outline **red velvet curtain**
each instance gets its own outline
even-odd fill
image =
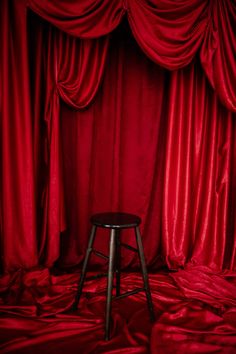
[[[1,257],[5,273],[0,279],[0,352],[5,353],[63,353],[68,350],[72,353],[174,353],[204,353],[212,352],[233,353],[236,347],[235,308],[235,273],[228,270],[235,270],[236,220],[236,124],[234,110],[234,91],[235,75],[234,58],[235,40],[233,32],[235,20],[235,3],[228,1],[195,2],[191,1],[108,1],[88,0],[81,2],[30,2],[30,6],[38,6],[47,11],[48,20],[67,31],[81,30],[79,37],[105,36],[97,39],[75,39],[53,27],[26,9],[26,0],[3,0],[0,4],[0,41],[2,52],[0,59],[0,104],[1,124],[0,207]],[[56,276],[46,268],[56,264],[61,267],[80,265],[86,248],[91,213],[110,209],[138,213],[142,218],[142,235],[149,269],[156,272],[149,275],[157,321],[152,326],[148,319],[144,294],[139,294],[114,303],[112,338],[110,342],[103,342],[105,295],[106,280],[86,282],[87,297],[82,296],[79,312],[71,313],[69,309],[74,299],[78,277],[78,273]],[[142,285],[138,274],[122,273],[122,292]],[[121,263],[126,270],[137,269],[137,258],[125,252]],[[96,246],[105,252],[107,235],[103,232]],[[108,35],[120,22],[126,12],[129,24],[123,22],[119,28]],[[167,71],[169,63],[180,65],[177,70]],[[97,269],[103,266],[93,258],[91,265]],[[126,232],[127,242],[133,243],[133,234]],[[168,272],[159,269],[163,265],[176,270]],[[132,35],[152,60],[148,59],[140,49]],[[179,33],[171,25],[178,22]]]
[[[46,36],[43,26],[33,23],[38,20],[34,17],[31,21],[31,28],[36,27],[34,35],[37,39],[32,50],[36,54],[32,65],[32,76],[35,76],[37,81],[33,83],[32,91],[34,91],[34,112],[35,118],[41,120],[42,116],[37,116],[41,109],[40,106],[45,107],[42,112],[44,121],[44,140],[39,141],[39,131],[35,130],[35,140],[37,144],[36,152],[35,156],[37,173],[44,175],[44,182],[39,180],[41,197],[39,196],[42,207],[41,213],[43,216],[40,220],[41,227],[39,245],[39,258],[46,266],[52,266],[59,256],[59,241],[60,232],[65,229],[64,194],[61,160],[62,153],[61,148],[60,124],[59,117],[60,107],[59,96],[72,107],[76,109],[82,109],[91,103],[99,87],[104,69],[109,41],[109,37],[105,37],[98,40],[88,40],[79,41],[78,39],[70,37],[50,26],[47,26]],[[41,100],[38,99],[39,87],[45,91]],[[44,143],[44,159],[41,158],[42,150],[38,147]],[[43,69],[44,75],[40,77],[40,73]],[[42,174],[42,164],[45,168]],[[42,59],[45,64],[41,64]],[[41,80],[45,81],[44,85]]]
[[[169,268],[179,268],[189,262],[208,266],[215,269],[235,268],[235,171],[236,147],[235,142],[236,134],[235,117],[221,105],[209,84],[197,59],[182,70],[169,72],[147,59],[137,46],[126,27],[122,28],[113,35],[103,83],[96,99],[90,108],[84,111],[73,111],[66,105],[62,106],[62,135],[66,204],[69,229],[63,237],[63,242],[61,263],[70,265],[78,263],[82,260],[86,245],[89,215],[97,211],[114,210],[123,210],[138,214],[143,218],[142,230],[148,263],[153,270],[161,264],[167,264]],[[129,267],[138,265],[136,257],[127,253],[124,259],[124,266]],[[101,250],[106,251],[107,239],[100,237],[98,246]],[[134,242],[132,233],[125,234],[130,243]]]
[[[1,130],[2,138],[2,197],[1,201],[2,219],[2,252],[4,268],[9,270],[41,264],[52,266],[60,255],[62,264],[77,264],[82,260],[88,232],[88,219],[91,212],[108,209],[124,209],[139,213],[143,219],[143,232],[148,262],[152,269],[163,263],[175,268],[189,262],[208,265],[214,268],[235,268],[235,262],[235,153],[235,124],[231,113],[222,107],[206,82],[196,59],[196,63],[178,71],[168,72],[149,60],[136,49],[138,54],[133,55],[125,45],[115,56],[111,49],[109,63],[107,59],[109,35],[96,39],[75,39],[63,33],[31,14],[28,21],[29,38],[27,38],[26,0],[18,3],[4,1],[2,5],[1,38],[4,50],[1,62],[2,91],[4,95],[1,100],[2,116]],[[199,5],[188,1],[188,7],[177,7],[179,15],[194,13],[197,18],[205,11],[206,3]],[[104,29],[115,27],[118,11],[113,3],[109,1],[110,15],[100,22]],[[60,130],[60,96],[75,109],[82,108],[90,104],[90,108],[77,113],[65,113],[67,108],[63,106],[62,115],[63,135]],[[76,3],[81,14],[85,9],[88,16],[100,9],[99,4],[92,6],[90,0],[80,5]],[[128,20],[134,32],[130,13],[142,15],[133,5],[140,6],[143,2],[122,6],[121,13],[128,7]],[[62,242],[64,246],[60,254],[60,232],[67,230]],[[83,28],[79,21],[85,20],[82,16],[76,19],[76,28]],[[136,259],[127,259],[126,266],[136,264]],[[143,15],[152,9],[143,4]],[[102,87],[101,82],[105,67],[107,72]],[[100,86],[100,96],[91,104]],[[233,6],[227,5],[229,14],[233,15]],[[221,2],[213,6],[216,15]],[[82,129],[82,136],[76,137],[77,129]],[[92,139],[97,130],[101,138]],[[91,125],[86,128],[79,128],[82,123]],[[18,235],[19,243],[14,243],[14,235]],[[21,89],[20,82],[24,82],[25,90]],[[163,3],[163,11],[170,16]],[[87,118],[73,118],[73,114]],[[224,12],[218,12],[218,20]],[[73,159],[76,150],[77,161]],[[120,43],[120,39],[116,38],[115,42]],[[98,128],[101,123],[104,130]]]
[[[74,108],[84,108],[93,100],[101,81],[109,42],[109,36],[92,40],[88,39],[81,41],[71,37],[43,23],[37,26],[37,20],[27,18],[28,13],[25,0],[18,3],[5,1],[1,5],[1,40],[3,51],[1,59],[1,90],[4,94],[1,101],[1,133],[2,137],[1,172],[2,197],[1,202],[2,262],[5,270],[12,270],[20,268],[30,268],[40,263],[51,267],[59,256],[60,232],[65,229],[64,200],[61,160],[62,153],[61,148],[59,113],[60,108],[59,95]],[[67,52],[67,61],[62,60]],[[23,250],[27,250],[24,257]],[[20,242],[15,242],[15,237]]]
[[[0,107],[1,121],[0,125],[1,155],[1,175],[0,179],[1,183],[1,220],[1,257],[5,270],[23,267],[30,268],[38,264],[37,252],[35,198],[35,187],[33,163],[33,151],[31,105],[31,100],[29,82],[29,69],[28,53],[26,5],[23,1],[13,2],[1,1],[0,20],[0,41],[2,50],[0,57]]]
[[[172,0],[153,0],[149,1],[143,0],[89,0],[78,2],[62,0],[58,1],[54,0],[29,0],[29,6],[38,14],[62,30],[75,36],[83,38],[94,38],[111,32],[120,22],[122,17],[126,14],[134,36],[146,54],[154,61],[162,66],[171,70],[181,68],[191,62],[199,49],[202,65],[213,87],[226,107],[231,111],[236,111],[236,98],[235,94],[236,80],[236,67],[235,63],[236,39],[234,28],[236,21],[236,6],[234,1],[228,0],[186,0],[179,2]]]

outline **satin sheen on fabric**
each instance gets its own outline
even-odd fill
[[[142,216],[141,228],[147,261],[151,269],[157,269],[160,264],[165,264],[174,269],[182,267],[187,263],[206,265],[214,269],[235,269],[235,245],[233,237],[235,233],[235,165],[236,153],[235,138],[236,134],[235,117],[222,106],[210,86],[197,60],[184,69],[172,72],[167,71],[153,63],[142,53],[125,26],[116,31],[111,39],[111,46],[102,86],[92,106],[83,112],[72,112],[68,106],[63,105],[61,113],[64,175],[67,217],[70,228],[62,237],[62,245],[61,264],[73,265],[80,262],[83,258],[89,230],[88,218],[92,213],[107,210],[124,210]],[[137,267],[137,259],[131,254],[125,252],[124,267]],[[98,243],[102,251],[106,251],[108,236],[106,232],[101,233]],[[128,232],[123,237],[134,245],[133,234]],[[102,263],[94,259],[94,266]]]
[[[148,264],[153,270],[163,263],[172,268],[182,267],[188,262],[206,265],[216,269],[235,269],[235,163],[236,157],[235,117],[219,103],[216,95],[209,86],[197,60],[184,69],[169,72],[147,59],[139,49],[129,32],[128,27],[114,35],[108,58],[108,38],[89,40],[82,45],[80,41],[61,33],[34,15],[28,14],[30,33],[27,39],[26,2],[2,1],[1,37],[4,49],[1,59],[1,90],[5,95],[1,97],[2,117],[2,157],[1,178],[2,252],[4,269],[9,271],[21,268],[29,268],[38,264],[51,267],[60,256],[60,264],[69,265],[79,264],[83,258],[89,230],[89,217],[93,211],[116,210],[120,208],[139,214],[143,220],[142,229]],[[59,89],[67,103],[72,102],[83,106],[93,101],[87,109],[80,112],[73,111],[59,102]],[[70,53],[81,69],[78,77],[76,64],[73,76],[69,59],[64,63],[62,59],[64,50]],[[125,266],[136,266],[136,260],[127,254]],[[62,239],[62,247],[60,252],[60,232],[67,229]],[[28,50],[34,53],[29,62],[27,54]],[[100,90],[95,101],[95,89],[100,86]],[[80,86],[77,80],[85,88],[79,94]],[[5,33],[15,33],[10,39]],[[99,65],[89,65],[90,59]],[[18,84],[24,82],[25,90]],[[95,73],[90,67],[97,68]],[[105,247],[105,240],[100,246]]]
[[[37,44],[36,52],[44,51],[38,57],[44,59],[46,64],[44,68],[46,80],[46,84],[44,84],[44,95],[43,100],[39,103],[35,95],[35,111],[36,115],[40,104],[45,107],[43,114],[46,127],[45,142],[45,158],[47,174],[47,181],[44,187],[42,185],[43,201],[42,199],[44,218],[42,225],[46,226],[42,229],[40,239],[40,251],[39,256],[46,266],[51,266],[59,255],[59,235],[66,227],[64,204],[63,181],[62,173],[60,120],[59,116],[60,112],[60,107],[59,96],[74,109],[82,109],[88,106],[94,98],[102,79],[109,41],[109,37],[102,38],[99,40],[88,40],[79,41],[79,39],[70,37],[50,26],[48,30],[45,42],[41,42],[42,47],[39,49]],[[41,38],[43,36],[41,27],[37,35]],[[36,73],[37,71],[37,65],[41,68],[36,59]],[[36,160],[39,160],[40,156],[36,156]],[[43,253],[47,255],[41,258]],[[38,90],[34,93],[37,94]]]
[[[77,8],[80,14],[75,20],[86,37],[105,35],[103,38],[74,39],[27,10],[26,0],[2,0],[0,4],[0,40],[2,51],[0,58],[0,155],[0,212],[1,256],[4,273],[0,279],[0,352],[17,354],[46,353],[164,353],[218,353],[233,354],[236,349],[236,276],[235,272],[236,212],[236,116],[225,108],[233,109],[234,89],[235,72],[233,65],[235,6],[232,1],[110,1],[88,0],[84,1],[36,2],[45,5],[50,18],[53,11],[59,27],[63,24],[75,31],[69,15]],[[76,271],[83,260],[89,232],[89,217],[93,212],[118,209],[139,214],[142,218],[142,233],[157,321],[151,326],[143,293],[113,303],[112,341],[104,342],[104,317],[106,280],[88,281],[78,311],[73,313],[69,309],[74,299],[79,273],[63,274],[47,269],[56,263],[62,268],[76,266]],[[138,266],[138,258],[124,250],[122,261],[122,269],[131,272],[122,274],[122,292],[142,285],[140,276],[133,272]],[[165,33],[171,43],[159,42],[157,51],[146,47],[156,39],[155,33]],[[176,19],[180,32],[173,38],[173,30],[164,30],[165,26],[155,19],[159,12],[163,23],[171,25]],[[125,23],[111,33],[117,27],[125,13],[136,39],[151,61],[141,51]],[[98,235],[98,249],[106,253],[108,236],[105,232]],[[127,231],[122,237],[132,245],[135,236]],[[101,269],[105,266],[94,258],[91,262],[91,268]],[[156,27],[145,29],[147,16],[153,19]],[[167,71],[164,65],[179,65],[179,70]],[[173,5],[180,21],[175,17],[166,4]],[[163,54],[168,47],[174,50],[168,54],[168,61]],[[201,62],[193,53],[200,49]],[[217,95],[221,97],[225,107],[219,102]],[[204,72],[215,89],[210,86]],[[163,267],[173,270],[164,272]],[[196,20],[197,26],[190,19]],[[87,19],[82,16],[85,11]]]
[[[62,30],[77,37],[84,38],[95,38],[109,33],[116,28],[126,14],[135,38],[146,54],[156,63],[170,70],[180,69],[190,63],[198,51],[201,50],[201,63],[210,81],[223,103],[229,110],[236,111],[236,96],[235,92],[236,82],[236,67],[235,63],[236,41],[236,35],[234,29],[236,21],[236,8],[235,1],[227,0],[211,0],[207,1],[191,0],[178,1],[172,0],[154,0],[150,1],[142,0],[88,0],[80,2],[59,0],[29,0],[28,4],[32,10]]]
[[[0,181],[1,185],[0,196],[0,224],[1,246],[1,262],[4,266],[4,270],[18,269],[22,266],[28,268],[34,267],[38,263],[37,254],[36,223],[36,211],[34,195],[35,191],[35,186],[33,160],[32,123],[29,69],[26,13],[26,5],[23,1],[11,3],[4,1],[0,3],[0,41],[1,45],[0,66],[0,150],[1,157],[0,174]]]
[[[28,354],[35,353],[42,353],[48,354],[57,353],[61,354],[68,351],[72,354],[117,353],[151,353],[155,354],[188,353],[200,354],[217,353],[234,354],[236,346],[236,297],[236,274],[231,272],[217,274],[204,267],[195,267],[172,273],[159,272],[150,276],[150,283],[157,320],[153,325],[150,324],[144,293],[113,302],[113,314],[112,339],[108,342],[104,341],[104,316],[106,279],[86,281],[85,290],[78,311],[73,313],[68,310],[73,301],[79,274],[51,275],[47,269],[29,272],[19,271],[12,276],[6,275],[0,279],[0,287],[2,294],[0,306],[1,315],[0,320],[0,353]],[[122,287],[122,292],[141,286],[142,282],[141,277],[135,273],[122,275],[121,281]]]

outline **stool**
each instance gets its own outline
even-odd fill
[[[139,292],[144,291],[146,295],[147,303],[151,321],[155,321],[153,306],[149,284],[147,270],[144,255],[143,247],[139,227],[141,220],[138,216],[125,213],[109,212],[93,215],[90,219],[92,226],[87,250],[83,265],[73,308],[77,309],[82,292],[83,285],[85,280],[89,259],[92,252],[98,256],[109,260],[108,273],[106,310],[105,331],[105,340],[110,340],[111,309],[113,280],[114,271],[116,274],[116,295],[113,297],[116,299],[135,294]],[[120,250],[122,246],[129,250],[138,253],[140,261],[144,286],[128,292],[120,294],[120,264],[121,254]],[[97,227],[107,228],[110,229],[110,235],[109,256],[103,254],[93,248],[94,241]],[[130,228],[134,228],[136,237],[137,249],[131,246],[121,242],[120,233],[121,229],[127,229]]]

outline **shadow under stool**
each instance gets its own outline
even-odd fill
[[[139,227],[141,220],[138,216],[126,213],[110,212],[93,215],[90,219],[92,226],[87,249],[83,265],[73,308],[77,309],[82,292],[87,270],[89,260],[92,253],[109,261],[108,272],[106,308],[105,327],[105,340],[109,340],[110,338],[111,312],[112,298],[118,299],[144,291],[146,295],[147,303],[151,321],[155,321],[153,306],[149,284],[148,276],[144,253]],[[138,253],[141,266],[141,270],[143,279],[143,287],[121,294],[120,291],[121,246],[131,251]],[[103,254],[93,248],[97,227],[110,229],[109,256]],[[121,243],[120,231],[129,228],[134,228],[137,247],[137,249],[125,243]],[[116,294],[113,298],[112,296],[114,272],[116,275]]]

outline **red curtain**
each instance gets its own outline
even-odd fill
[[[26,2],[22,0],[18,3],[4,1],[2,5],[1,38],[4,50],[1,62],[2,91],[4,95],[1,102],[2,114],[1,132],[2,136],[2,197],[1,201],[2,219],[2,252],[4,268],[10,270],[25,267],[29,268],[38,263],[51,267],[61,255],[61,264],[77,264],[82,260],[88,232],[88,219],[91,212],[108,209],[124,209],[141,214],[143,221],[143,232],[148,262],[152,269],[163,263],[175,268],[190,262],[221,268],[235,268],[235,167],[235,124],[231,113],[222,107],[208,85],[197,61],[184,69],[168,73],[149,60],[135,47],[133,55],[126,42],[120,42],[119,36],[114,40],[119,46],[110,50],[108,63],[106,57],[110,37],[81,40],[73,38],[57,30],[30,13],[28,26],[31,30],[28,39],[26,33]],[[89,103],[91,107],[78,113],[62,106],[62,135],[59,120],[60,108],[59,95],[74,108],[85,108]],[[65,246],[60,253],[60,232],[66,229],[62,244]],[[136,265],[136,260],[128,258],[125,265]],[[100,93],[96,100],[91,104],[99,87]],[[106,66],[106,74],[102,88],[101,81]],[[18,235],[19,243],[14,243],[14,235]],[[29,67],[28,50],[32,53]],[[25,90],[21,90],[20,82],[24,82]],[[88,14],[92,13],[87,1]],[[28,250],[24,255],[22,249]]]
[[[79,36],[90,37],[104,35],[97,39],[75,39],[48,24],[36,15],[26,11],[26,0],[5,0],[0,3],[0,43],[3,50],[0,59],[0,105],[1,123],[0,212],[1,252],[4,274],[0,279],[0,352],[5,353],[63,353],[68,350],[72,353],[168,353],[202,353],[212,352],[233,353],[236,347],[235,305],[236,187],[236,124],[234,110],[234,40],[235,4],[229,1],[194,2],[190,1],[124,1],[42,2],[30,1],[30,6],[40,6],[48,12],[48,20],[70,32],[81,27]],[[110,342],[103,342],[106,280],[86,282],[87,296],[82,296],[79,311],[72,314],[69,310],[74,298],[79,273],[57,275],[47,268],[56,264],[62,268],[81,265],[86,247],[89,229],[89,217],[92,213],[110,209],[138,213],[142,218],[142,233],[157,321],[150,325],[143,293],[114,303],[112,338]],[[138,274],[122,273],[122,292],[142,285]],[[128,252],[123,254],[122,264],[125,270],[137,270],[137,258]],[[105,252],[108,237],[103,231],[96,247]],[[178,33],[173,29],[165,31],[165,27],[174,23],[179,20]],[[126,12],[129,20],[108,35],[120,22]],[[94,258],[90,266],[97,269],[104,266]],[[133,234],[126,232],[127,243],[133,244]],[[168,64],[177,65],[178,70],[168,71]],[[151,60],[147,58],[134,40],[133,35]],[[173,270],[168,272],[161,270],[162,266]],[[171,41],[166,47],[164,39]]]
[[[33,160],[32,124],[31,109],[31,102],[29,82],[29,69],[28,52],[26,6],[24,2],[14,2],[1,1],[0,20],[0,40],[2,51],[0,58],[0,103],[1,123],[0,127],[1,155],[1,198],[1,258],[5,270],[23,267],[30,268],[38,264],[37,252],[36,225],[35,224],[36,217],[35,206],[35,190]]]
[[[143,218],[142,231],[148,264],[154,268],[161,264],[167,264],[169,268],[177,268],[183,266],[188,262],[205,265],[216,269],[235,268],[234,240],[235,234],[235,167],[236,151],[235,140],[236,128],[232,113],[228,112],[218,101],[216,95],[209,85],[197,60],[183,69],[169,73],[146,58],[139,49],[125,27],[113,35],[103,83],[97,97],[92,106],[85,111],[73,111],[64,104],[62,108],[62,136],[65,183],[66,207],[69,229],[63,237],[62,264],[75,264],[81,261],[84,254],[88,231],[88,216],[97,211],[114,210],[123,210],[138,214]],[[137,260],[132,254],[124,258],[124,267],[136,266]],[[99,246],[104,252],[108,239],[100,238]],[[129,242],[134,242],[132,234],[127,233]]]
[[[35,157],[38,162],[37,172],[40,174],[40,165],[44,164],[45,172],[44,171],[45,180],[42,186],[41,196],[42,210],[43,216],[40,220],[41,226],[39,249],[39,257],[46,266],[52,266],[59,256],[59,241],[60,232],[66,229],[64,211],[64,191],[62,174],[61,157],[62,156],[59,114],[60,109],[59,96],[67,103],[74,108],[81,109],[88,105],[94,98],[100,84],[103,74],[109,41],[109,37],[105,37],[98,40],[83,40],[82,42],[77,39],[64,34],[51,27],[48,27],[46,38],[41,25],[36,30],[35,36],[38,37],[33,51],[38,54],[33,64],[36,75],[35,91],[35,105],[34,110],[35,118],[42,119],[37,115],[40,110],[40,105],[44,106],[43,114],[45,125],[44,141],[45,147],[45,156],[43,162],[40,156],[41,150],[37,149],[38,153]],[[40,62],[42,59],[45,63],[43,80],[45,80],[44,89],[44,96],[41,101],[36,97],[39,92],[38,86],[42,87],[39,71],[42,69]],[[39,145],[38,136],[39,132],[35,131],[36,136],[35,139]]]
[[[223,103],[229,110],[236,111],[236,98],[235,94],[236,80],[236,67],[235,63],[236,39],[234,28],[236,21],[236,6],[234,1],[228,0],[201,0],[186,0],[179,2],[172,0],[153,0],[149,1],[143,0],[108,0],[104,1],[98,0],[87,0],[82,2],[46,0],[29,0],[29,6],[38,14],[64,31],[78,37],[85,38],[94,38],[111,32],[120,22],[122,18],[126,14],[134,36],[146,54],[154,61],[164,67],[172,70],[181,68],[191,62],[199,49],[202,65],[210,81]]]

